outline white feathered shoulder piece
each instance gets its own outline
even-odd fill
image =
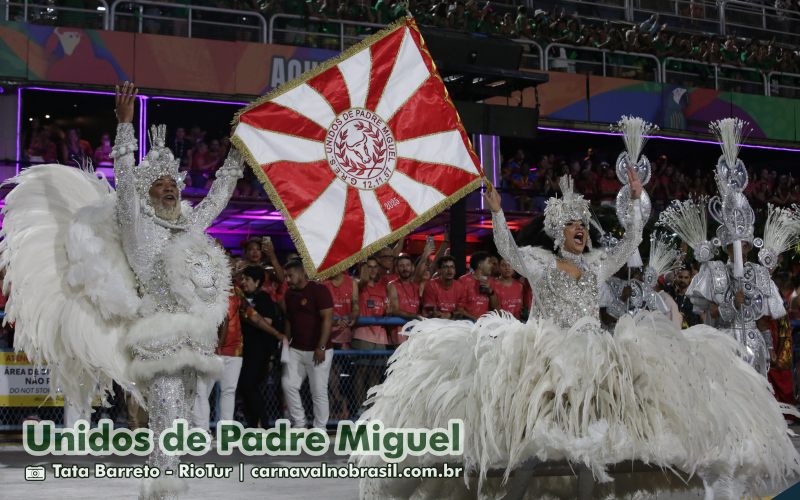
[[[6,271],[3,291],[8,297],[5,321],[15,323],[15,349],[23,351],[35,365],[47,365],[51,372],[51,391],[59,390],[79,408],[87,408],[95,397],[111,392],[114,379],[138,398],[138,393],[125,376],[130,359],[123,347],[123,339],[140,303],[134,277],[122,249],[115,213],[116,194],[104,178],[98,178],[93,171],[59,165],[39,165],[27,169],[7,183],[17,184],[6,197],[0,245],[0,264]]]

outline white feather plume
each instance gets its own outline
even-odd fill
[[[51,374],[51,391],[59,390],[79,409],[88,409],[94,397],[112,393],[112,380],[116,381],[140,400],[140,395],[127,380],[126,372],[129,361],[122,342],[127,330],[126,318],[136,307],[135,293],[123,289],[128,276],[121,272],[128,266],[119,244],[112,231],[116,227],[113,210],[105,210],[114,194],[108,183],[95,177],[92,172],[61,165],[39,165],[27,169],[7,183],[18,184],[6,197],[0,247],[0,266],[6,269],[4,292],[8,297],[5,321],[15,323],[15,350],[22,350],[35,365],[47,365]],[[93,232],[84,224],[104,217],[102,233]],[[105,302],[108,308],[98,308],[97,302]],[[96,212],[81,210],[94,205]],[[95,266],[88,265],[95,258]]]
[[[714,121],[709,124],[709,129],[718,139],[723,152],[723,155],[728,165],[732,167],[736,165],[741,142],[744,129],[748,126],[748,122],[738,118],[726,118],[720,120]]]
[[[669,236],[663,233],[654,233],[651,236],[650,252],[648,266],[655,270],[657,277],[676,270],[682,267],[683,253],[674,245]]]
[[[652,132],[659,128],[655,125],[648,122],[639,117],[623,115],[614,128],[623,134],[623,138],[628,156],[634,163],[638,162],[641,153],[647,140],[647,136]]]
[[[796,245],[800,240],[800,212],[797,205],[794,205],[790,208],[782,208],[768,204],[768,214],[764,230],[764,247],[774,251],[777,255]]]
[[[708,229],[707,212],[707,197],[701,197],[697,199],[690,198],[683,201],[673,201],[668,208],[661,213],[658,222],[659,225],[667,227],[676,234],[691,247],[695,248],[707,240]]]

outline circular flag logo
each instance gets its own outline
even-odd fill
[[[346,183],[359,189],[372,190],[384,184],[390,179],[395,167],[397,157],[395,140],[390,129],[380,116],[370,110],[359,108],[351,108],[338,115],[328,129],[325,138],[325,149],[327,161],[334,174]]]

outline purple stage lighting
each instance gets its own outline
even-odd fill
[[[540,126],[536,129],[545,131],[571,133],[589,135],[620,136],[623,134],[615,132],[611,132],[587,130],[567,129],[550,127],[542,127]],[[662,136],[655,135],[651,136],[646,136],[650,139],[659,139],[669,141],[687,142],[694,143],[714,145],[719,145],[719,142],[711,140]],[[743,148],[761,149],[795,153],[800,152],[800,149],[758,145],[750,144],[740,144],[739,146]]]
[[[166,96],[151,96],[150,98],[155,101],[160,100],[200,103],[219,104],[230,105],[243,106],[249,104],[246,102],[231,101],[213,100],[204,99],[186,98],[174,97]]]

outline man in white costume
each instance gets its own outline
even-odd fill
[[[184,175],[178,172],[179,162],[165,145],[165,127],[153,128],[151,149],[138,167],[134,169],[134,152],[137,148],[131,122],[136,92],[134,85],[126,83],[117,96],[117,117],[119,122],[113,153],[117,193],[117,216],[125,255],[136,277],[142,301],[139,311],[140,318],[131,329],[126,340],[133,357],[130,372],[134,380],[145,384],[150,426],[156,436],[178,418],[188,418],[193,404],[197,374],[218,375],[222,368],[220,359],[214,355],[217,341],[217,327],[227,311],[230,271],[224,253],[203,234],[227,204],[242,173],[243,162],[234,148],[216,175],[216,179],[205,199],[195,208],[180,204],[180,195]],[[165,455],[157,448],[149,460],[150,465],[173,469],[177,466],[178,458]],[[210,305],[216,306],[213,322],[201,312]]]

